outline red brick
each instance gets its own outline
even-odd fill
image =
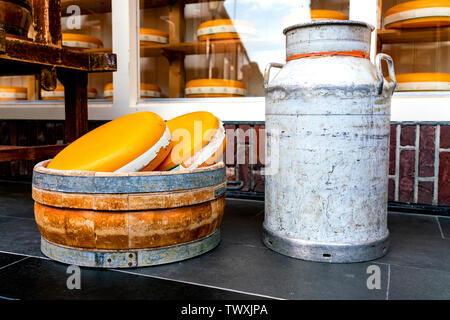
[[[434,177],[435,148],[435,126],[421,126],[420,131],[420,142],[419,165],[419,177]]]
[[[396,125],[391,125],[390,128],[390,143],[389,162],[389,174],[391,175],[395,175],[395,171],[396,151],[396,141],[397,137],[396,132]]]
[[[265,126],[255,126],[255,128],[257,139],[257,164],[260,166],[264,165],[265,147]]]
[[[441,152],[440,155],[439,173],[438,194],[438,201],[439,205],[446,205],[446,206],[450,205],[450,152]]]
[[[418,184],[418,203],[421,204],[426,204],[431,205],[433,200],[433,197],[434,183],[430,181],[420,181]]]
[[[244,125],[239,125],[239,127],[236,131],[237,140],[239,144],[249,143],[250,132],[248,131],[251,129],[250,125],[248,125],[242,124]]]
[[[400,154],[399,187],[399,201],[409,203],[413,202],[414,190],[414,184],[415,162],[415,150],[402,150]]]
[[[389,179],[388,190],[388,201],[395,201],[395,180],[393,179]]]
[[[253,188],[252,188],[254,192],[263,193],[264,193],[265,187],[265,183],[264,176],[260,174],[262,173],[259,171],[254,170],[253,173]]]
[[[243,146],[239,146],[239,147],[241,151],[239,152],[244,152],[245,158],[239,159],[239,162],[241,159],[243,163],[238,164],[238,177],[243,183],[243,187],[240,191],[250,191],[250,165],[248,161],[249,157],[249,147],[250,146],[247,145]]]
[[[401,137],[400,142],[401,146],[415,146],[416,126],[414,125],[411,125],[407,126],[401,126]]]
[[[235,167],[226,167],[226,171],[227,179],[228,181],[232,181],[236,180],[236,172]]]
[[[440,129],[440,147],[443,148],[447,149],[450,148],[450,126],[446,125],[448,126],[441,126]]]
[[[236,138],[235,133],[236,127],[233,125],[226,125],[225,128],[227,140],[224,160],[227,165],[235,165],[236,145]]]

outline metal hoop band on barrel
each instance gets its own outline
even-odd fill
[[[123,193],[139,193],[160,192],[175,191],[193,189],[208,187],[220,184],[226,182],[225,166],[223,162],[209,167],[196,169],[194,173],[183,170],[172,172],[148,172],[124,173],[112,173],[81,171],[77,171],[46,169],[47,160],[35,166],[33,177],[33,187],[45,190],[72,193],[108,194]]]
[[[195,241],[178,245],[157,248],[153,249],[131,250],[85,250],[78,248],[70,248],[52,243],[41,237],[41,249],[44,255],[54,260],[71,265],[100,268],[128,268],[158,265],[170,263],[192,258],[207,252],[215,248],[220,243],[220,230],[217,230],[215,233],[209,236]]]

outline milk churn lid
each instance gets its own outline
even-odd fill
[[[320,20],[316,21],[313,21],[305,23],[296,24],[288,27],[283,30],[283,34],[285,34],[290,31],[294,29],[309,27],[315,26],[328,25],[346,25],[361,26],[366,27],[371,30],[369,31],[374,31],[375,29],[373,26],[365,22],[352,20]]]

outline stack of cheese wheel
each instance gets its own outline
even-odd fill
[[[68,47],[80,49],[98,49],[103,47],[103,42],[99,39],[93,36],[81,34],[67,33],[62,33],[62,42],[63,46]]]
[[[396,74],[397,86],[396,91],[443,91],[450,90],[450,73],[407,73],[405,74]]]
[[[9,86],[0,86],[0,101],[15,100],[27,100],[27,88],[23,87]]]
[[[54,91],[49,91],[41,90],[41,94],[42,100],[63,100],[64,98],[64,86],[60,84],[58,84],[55,89]],[[88,95],[88,99],[95,99],[97,96],[97,90],[94,88],[88,87],[87,89]]]
[[[338,11],[330,10],[311,10],[311,20],[347,20],[349,19],[347,15]]]
[[[157,85],[145,83],[141,83],[140,88],[140,98],[143,99],[157,98],[161,97],[161,90]],[[104,90],[104,98],[107,99],[112,99],[113,97],[114,90],[113,85],[113,83],[109,83],[105,85]]]
[[[185,92],[186,98],[194,98],[217,97],[242,97],[246,95],[246,87],[244,83],[239,81],[234,80],[218,79],[197,79],[189,81],[186,85]]]
[[[399,4],[391,8],[386,12],[384,20],[385,28],[389,29],[394,28],[421,28],[450,26],[450,1],[446,0],[419,0],[417,1],[410,1]]]
[[[166,172],[135,172],[140,169],[151,170],[163,160],[171,150],[170,133],[163,119],[151,112],[138,112],[112,121],[90,132],[67,147],[51,161],[42,162],[35,167],[33,175],[33,193],[35,218],[41,234],[41,249],[44,254],[55,260],[69,264],[92,267],[119,268],[146,266],[179,261],[196,256],[214,248],[220,241],[220,227],[225,205],[226,172],[223,162],[204,168]]]
[[[146,45],[163,44],[167,44],[169,41],[169,34],[166,32],[157,29],[145,28],[141,28],[140,31],[140,41],[141,45],[146,46]]]
[[[213,20],[207,21],[199,25],[197,32],[197,37],[199,41],[212,40],[227,40],[247,38],[251,37],[256,35],[257,31],[254,25],[250,23],[245,21],[225,19],[219,19],[217,20]]]
[[[226,145],[226,136],[223,124],[219,119],[209,112],[200,111],[183,115],[167,121],[167,125],[171,133],[172,139],[172,148],[170,153],[164,161],[160,164],[156,170],[163,171],[169,170],[194,169],[209,166],[217,163],[221,161]]]

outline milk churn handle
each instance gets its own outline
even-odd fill
[[[394,66],[392,58],[388,55],[383,53],[379,53],[376,57],[376,62],[375,60],[377,70],[377,74],[379,82],[378,87],[378,94],[381,94],[383,90],[383,85],[386,80],[385,79],[383,75],[381,62],[384,60],[387,62],[390,82],[392,89],[391,95],[393,93],[397,85],[395,74]]]
[[[270,76],[270,70],[272,67],[279,68],[283,68],[284,64],[278,63],[270,63],[266,66],[264,74],[264,88],[266,88],[269,82]]]

